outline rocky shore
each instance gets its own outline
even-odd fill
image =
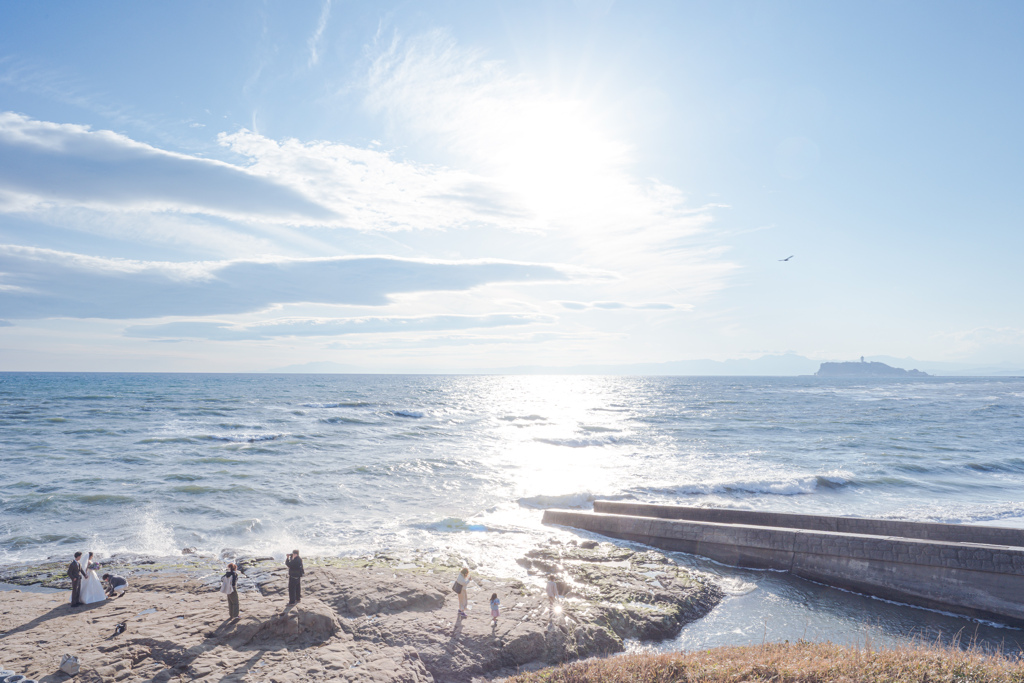
[[[128,576],[132,588],[121,598],[72,610],[66,593],[4,592],[0,613],[0,665],[44,682],[68,679],[56,670],[62,653],[76,654],[83,665],[77,680],[86,681],[361,681],[467,681],[504,676],[581,658],[623,651],[624,640],[673,638],[685,624],[706,614],[721,598],[721,590],[707,578],[685,570],[658,552],[638,552],[605,543],[548,543],[518,560],[527,572],[526,580],[475,575],[469,589],[469,618],[456,619],[456,597],[450,586],[463,562],[461,558],[402,558],[379,555],[363,558],[307,559],[302,603],[287,607],[285,569],[270,558],[241,559],[241,620],[228,622],[224,598],[216,591],[221,563],[194,557],[164,561],[116,557],[109,564]],[[0,569],[1,582],[64,587],[63,564]],[[546,575],[555,574],[563,598],[553,611],[543,590]],[[496,626],[491,624],[488,603],[491,593],[498,593],[503,610]],[[117,623],[126,621],[125,633],[113,635]]]

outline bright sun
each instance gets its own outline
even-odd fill
[[[610,139],[580,102],[543,99],[523,102],[505,113],[500,125],[501,133],[494,161],[499,177],[507,187],[521,194],[540,216],[551,218],[578,210],[581,203],[591,203],[606,195],[624,161],[629,148]]]

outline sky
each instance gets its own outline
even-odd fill
[[[529,366],[617,365],[794,354],[825,361],[877,355],[985,365],[1024,364],[1024,192],[1024,4],[1016,2],[615,2],[611,0],[380,2],[90,2],[0,3],[0,370],[255,372],[310,363],[362,372],[463,372]]]

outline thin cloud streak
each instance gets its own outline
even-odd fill
[[[398,317],[366,317],[329,319],[317,318],[272,320],[248,325],[233,325],[229,323],[209,321],[183,321],[153,325],[135,325],[125,329],[123,336],[154,339],[187,338],[229,341],[252,340],[264,340],[283,337],[314,337],[365,334],[425,332],[503,327],[536,324],[550,324],[557,321],[553,316],[505,313],[485,315],[441,315]]]
[[[572,310],[590,310],[594,309],[607,310],[627,309],[632,310],[672,310],[676,309],[689,310],[693,307],[685,304],[677,304],[661,302],[651,302],[631,304],[622,302],[610,301],[578,302],[576,301],[560,301],[559,304],[563,307]]]
[[[212,262],[149,262],[99,258],[35,248],[0,244],[0,314],[9,319],[57,317],[124,319],[232,314],[260,311],[277,304],[300,303],[339,304],[379,306],[388,303],[392,294],[419,292],[466,290],[491,283],[508,282],[530,283],[563,282],[588,275],[583,271],[563,266],[490,260],[456,262],[375,257],[240,260]]]
[[[13,197],[20,197],[22,204],[14,207],[23,210],[32,205],[53,203],[113,210],[174,211],[207,213],[231,218],[264,216],[294,222],[325,221],[336,217],[331,210],[310,200],[297,191],[230,164],[165,151],[109,131],[93,131],[87,126],[39,121],[11,112],[0,113],[0,191],[8,195],[6,203],[14,203]]]
[[[538,345],[554,342],[593,342],[594,336],[553,332],[533,332],[516,335],[505,335],[481,334],[414,337],[392,335],[375,337],[369,339],[349,337],[327,344],[326,349],[351,351],[388,349],[409,350],[431,348],[464,347],[490,347],[505,346],[534,348]]]
[[[307,65],[310,69],[319,64],[324,31],[328,21],[331,9],[332,0],[324,0],[317,26],[314,32],[310,37],[308,41],[309,57]]]

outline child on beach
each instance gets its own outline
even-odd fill
[[[492,620],[493,625],[496,625],[499,614],[499,609],[500,601],[496,593],[492,593],[490,601],[490,605]]]
[[[554,608],[556,599],[558,596],[558,590],[554,575],[548,575],[548,581],[546,587],[546,591],[549,601],[549,607]]]

